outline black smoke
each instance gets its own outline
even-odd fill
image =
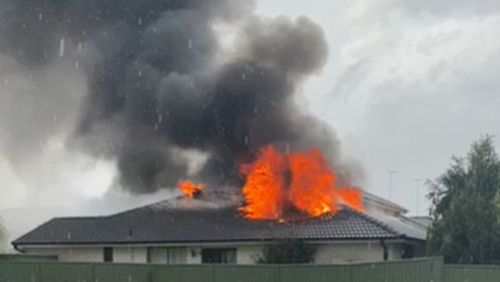
[[[275,144],[280,150],[297,149],[319,146],[334,166],[341,167],[338,142],[332,131],[320,121],[304,111],[294,98],[297,88],[306,77],[318,71],[326,63],[327,47],[321,28],[304,17],[292,20],[283,17],[275,19],[261,19],[252,14],[253,2],[246,0],[233,1],[229,0],[50,0],[0,0],[0,52],[13,58],[28,69],[40,68],[63,58],[74,60],[83,69],[88,87],[88,94],[79,107],[78,123],[68,143],[71,148],[84,151],[95,156],[117,160],[122,187],[134,192],[151,192],[161,187],[172,186],[179,178],[187,176],[189,160],[181,156],[184,151],[195,150],[208,154],[208,160],[203,169],[194,176],[212,183],[236,184],[239,180],[237,168],[239,163],[251,160],[262,145]],[[233,52],[226,52],[220,45],[219,35],[214,28],[218,24],[240,25]]]

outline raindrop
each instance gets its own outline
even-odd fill
[[[40,21],[43,19],[43,13],[39,13],[38,18]]]
[[[243,79],[241,80],[246,80],[246,73],[242,73],[241,78]]]
[[[157,132],[159,127],[158,123],[155,123],[154,126],[154,131]]]
[[[59,57],[63,57],[65,53],[65,39],[63,38],[60,39],[59,50]]]
[[[79,62],[77,59],[74,63],[74,67],[77,71],[79,68]]]
[[[247,145],[248,147],[249,138],[248,134],[247,136],[246,134],[244,141],[245,145]]]
[[[138,21],[138,25],[141,26],[142,24],[142,17],[139,17]]]
[[[188,42],[188,48],[191,49],[192,49],[193,45],[192,39],[189,39]]]
[[[7,85],[9,82],[9,80],[6,76],[3,80],[4,85]]]
[[[159,114],[158,117],[158,123],[160,123],[161,124],[163,119],[163,115],[161,114]]]
[[[138,70],[138,76],[141,77],[142,77],[142,69]]]
[[[78,52],[81,53],[83,49],[83,44],[84,43],[80,42],[79,41],[78,45],[77,49],[78,47]]]

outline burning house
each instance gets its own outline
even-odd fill
[[[237,206],[242,200],[236,195],[229,196],[223,189],[220,193],[191,195],[183,190],[183,196],[108,216],[90,217],[54,218],[13,242],[15,249],[27,254],[57,256],[60,261],[182,264],[223,263],[250,264],[265,262],[266,256],[274,246],[281,246],[285,242],[300,242],[312,250],[308,259],[302,262],[324,264],[380,261],[406,259],[425,255],[426,226],[415,220],[405,217],[406,209],[369,193],[364,193],[361,206],[349,207],[342,200],[333,212],[329,211],[314,216],[296,211],[289,207],[285,211],[267,207],[264,211],[274,211],[267,220],[255,219],[256,215],[262,213],[245,206]]]

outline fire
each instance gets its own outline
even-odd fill
[[[336,176],[326,162],[319,149],[315,148],[305,151],[281,154],[272,146],[268,146],[262,149],[256,161],[242,166],[241,171],[246,180],[243,190],[245,205],[239,209],[247,219],[278,220],[283,220],[285,207],[291,207],[311,217],[316,217],[327,214],[334,214],[340,209],[340,205],[344,205],[359,211],[363,210],[361,191],[355,188],[347,187],[337,187]]]
[[[246,176],[246,183],[242,191],[244,197],[246,201],[247,205],[239,209],[249,218],[276,219],[281,218],[282,204],[284,201],[284,190],[283,188],[285,183],[284,174],[286,166],[286,159],[281,155],[272,147],[267,147],[262,150],[260,158],[252,164],[242,166],[241,170],[242,174]]]
[[[323,214],[334,212],[337,210],[335,199],[335,176],[330,170],[318,149],[312,149],[308,151],[293,153],[288,156],[290,173],[291,173],[291,180],[288,192],[289,199],[297,209],[312,216],[319,216]]]
[[[177,184],[177,186],[186,197],[192,198],[197,194],[201,193],[204,189],[205,185],[202,183],[193,183],[192,181],[188,180],[180,180]]]

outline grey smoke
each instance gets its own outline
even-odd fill
[[[179,178],[188,176],[189,160],[181,154],[192,149],[208,155],[206,166],[193,177],[216,184],[236,184],[240,181],[237,167],[239,163],[251,160],[262,146],[274,143],[280,150],[302,149],[317,145],[326,154],[333,166],[341,171],[341,178],[348,182],[352,176],[343,163],[338,141],[333,131],[311,114],[305,112],[295,99],[297,88],[306,77],[320,70],[326,62],[328,50],[321,28],[304,17],[292,20],[286,18],[260,19],[252,14],[253,2],[245,0],[236,1],[224,0],[197,1],[193,0],[138,0],[32,1],[0,0],[0,60],[11,60],[22,74],[45,73],[58,69],[58,73],[67,73],[67,77],[32,82],[35,87],[24,94],[34,106],[25,118],[32,119],[33,124],[23,127],[13,109],[0,109],[5,118],[0,125],[12,138],[0,144],[5,152],[25,152],[38,146],[31,141],[43,142],[55,132],[73,130],[65,140],[70,148],[101,158],[116,159],[120,174],[120,182],[124,188],[137,193],[152,192],[161,187],[172,186]],[[237,37],[236,54],[225,54],[212,27],[217,23],[230,24],[237,21],[244,22]],[[8,102],[25,106],[25,100],[12,96]],[[20,139],[26,140],[27,144],[15,142]],[[64,71],[69,65],[73,70]]]

